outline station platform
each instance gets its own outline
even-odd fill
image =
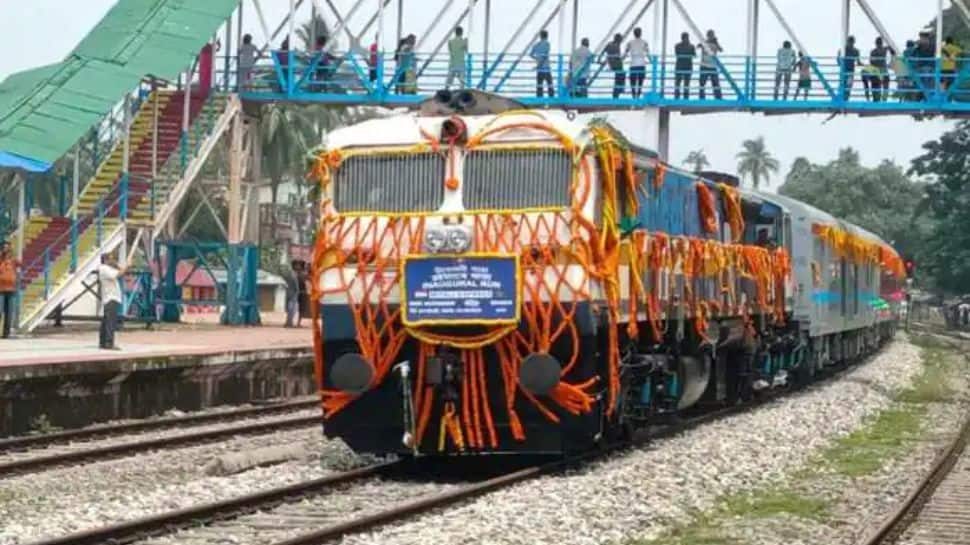
[[[312,358],[312,336],[306,320],[303,328],[285,328],[273,325],[254,327],[227,327],[212,323],[157,324],[150,330],[131,324],[116,335],[120,350],[103,350],[98,347],[98,334],[95,323],[84,329],[60,332],[39,331],[31,336],[0,341],[0,381],[61,375],[114,372],[133,372],[150,369],[230,364],[271,360]]]
[[[176,409],[187,412],[220,405],[239,405],[312,394],[316,391],[313,364],[312,333],[307,319],[301,328],[282,328],[282,316],[264,316],[262,327],[230,327],[219,325],[217,315],[193,318],[193,323],[155,324],[150,330],[140,324],[128,323],[116,336],[120,351],[98,349],[98,323],[68,323],[62,328],[39,329],[28,336],[0,341],[0,437],[33,432],[39,421],[49,422],[61,429],[71,429],[109,420],[148,417]]]

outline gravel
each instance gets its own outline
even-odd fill
[[[343,544],[409,545],[416,543],[487,543],[491,545],[555,543],[578,545],[625,542],[633,535],[652,539],[671,527],[688,522],[694,513],[712,508],[719,496],[768,484],[807,462],[817,450],[860,426],[865,418],[887,406],[894,391],[908,384],[921,368],[918,348],[900,339],[885,348],[881,354],[834,381],[746,413],[708,424],[633,452],[624,453],[564,476],[542,478],[504,489],[461,506],[373,532],[344,538]]]
[[[831,510],[827,518],[817,521],[780,517],[763,520],[740,520],[729,526],[727,536],[744,537],[746,542],[755,545],[771,545],[781,542],[791,545],[813,545],[817,543],[830,543],[834,545],[853,545],[866,537],[890,515],[926,474],[939,454],[953,441],[970,407],[970,378],[959,372],[951,372],[948,378],[954,393],[952,397],[944,402],[930,404],[922,421],[922,435],[904,455],[887,460],[879,470],[869,475],[853,478],[830,473],[811,479],[809,487],[801,487],[798,491],[827,501]],[[911,541],[908,534],[897,542],[901,545],[923,543],[918,540]],[[756,529],[754,536],[748,536]]]
[[[34,541],[202,503],[226,499],[257,491],[320,477],[367,463],[338,441],[326,441],[318,428],[309,429],[281,432],[174,450],[166,450],[134,457],[62,468],[0,481],[0,545],[9,545]],[[308,459],[260,468],[229,476],[208,476],[203,469],[209,461],[223,454],[301,442],[311,454]]]

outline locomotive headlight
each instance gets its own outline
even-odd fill
[[[447,231],[447,248],[450,252],[459,253],[467,251],[471,245],[471,235],[467,229],[460,227],[455,227]]]
[[[432,227],[427,229],[425,233],[424,242],[426,250],[431,253],[438,253],[444,250],[447,244],[448,237],[446,231],[442,229]]]

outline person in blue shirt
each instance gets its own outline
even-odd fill
[[[856,41],[853,36],[849,36],[844,49],[841,53],[839,58],[842,71],[843,81],[843,95],[845,100],[849,100],[851,96],[856,65],[860,57],[860,52],[855,46]]]
[[[534,44],[530,52],[530,56],[536,63],[536,90],[537,97],[544,97],[543,83],[547,84],[549,97],[555,97],[553,85],[549,56],[550,56],[550,45],[548,39],[548,32],[542,29],[539,34],[539,41]]]

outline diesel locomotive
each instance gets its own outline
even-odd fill
[[[603,120],[581,121],[569,112],[523,109],[501,98],[474,92],[440,95],[416,112],[368,121],[330,133],[327,148],[314,153],[310,175],[321,187],[320,218],[312,265],[316,367],[326,436],[340,438],[357,452],[432,455],[523,453],[554,454],[583,450],[703,404],[731,405],[766,391],[810,382],[819,370],[866,355],[893,336],[897,321],[889,295],[899,290],[906,271],[897,253],[877,236],[796,200],[740,189],[735,177],[717,173],[688,173],[666,163]]]

